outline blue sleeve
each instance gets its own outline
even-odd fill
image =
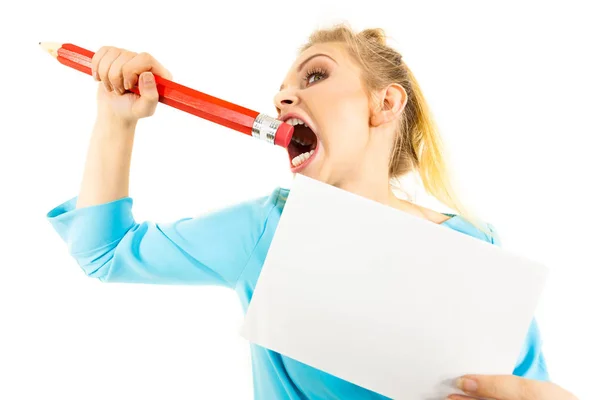
[[[546,381],[550,380],[546,365],[546,362],[542,350],[542,341],[538,325],[534,317],[529,329],[523,346],[513,373],[515,375],[527,378]],[[493,244],[501,247],[502,243],[497,231],[493,225],[487,224],[491,231],[490,242]]]
[[[168,223],[136,222],[132,213],[133,200],[129,197],[102,204],[76,209],[77,196],[55,207],[47,214],[47,218],[57,233],[67,245],[69,253],[88,276],[107,282],[216,285],[233,288],[263,231],[268,214],[275,206],[270,196],[216,211],[194,218],[184,218]]]
[[[546,361],[542,352],[542,342],[538,326],[536,320],[534,319],[531,324],[524,344],[521,351],[517,364],[512,374],[515,375],[531,379],[546,381],[550,380],[546,365]]]

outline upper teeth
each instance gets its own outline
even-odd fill
[[[303,121],[297,118],[291,118],[287,120],[286,119],[286,124],[287,123],[294,126],[299,124],[306,125]]]

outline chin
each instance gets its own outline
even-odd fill
[[[322,180],[320,176],[320,174],[317,168],[305,168],[303,169],[295,172],[293,171],[291,172],[295,175],[300,175],[305,176],[309,178],[321,181]]]

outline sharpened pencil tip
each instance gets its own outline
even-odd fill
[[[60,48],[62,44],[61,43],[53,42],[39,42],[41,49],[45,51],[51,55],[56,58],[58,55],[58,51]]]

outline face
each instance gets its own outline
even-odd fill
[[[326,43],[312,46],[301,54],[291,67],[283,82],[281,89],[274,99],[279,118],[295,126],[293,138],[288,148],[292,172],[302,174],[334,185],[356,173],[362,167],[369,141],[369,96],[362,83],[360,67],[353,61],[341,43]]]

